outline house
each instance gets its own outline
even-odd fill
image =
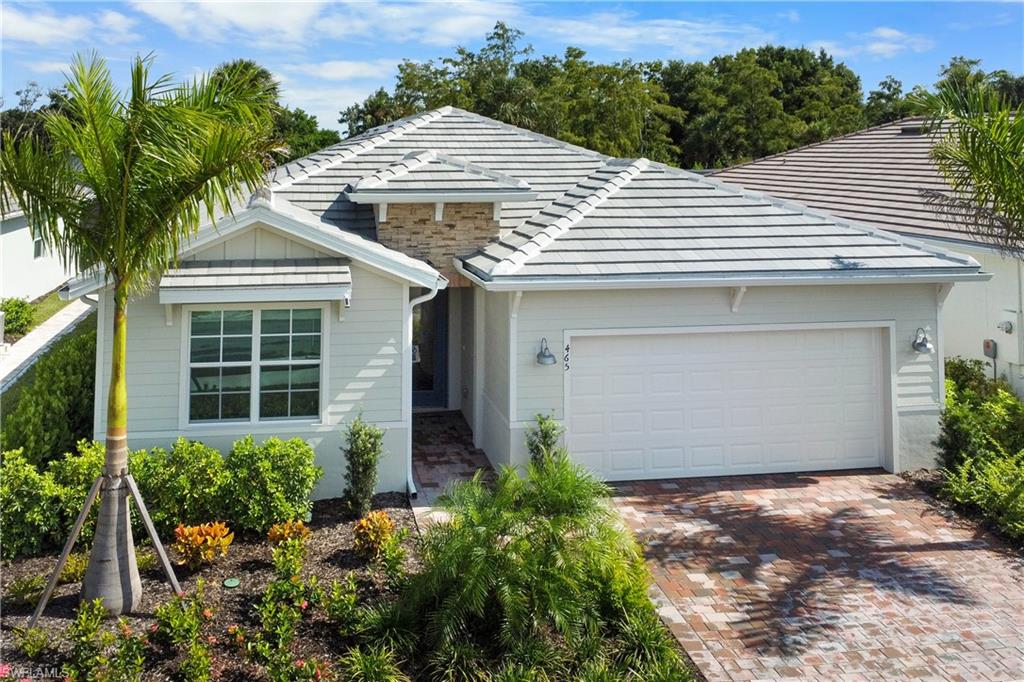
[[[130,303],[127,366],[132,447],[165,445],[181,434],[224,449],[243,434],[306,438],[326,471],[317,495],[336,496],[343,487],[342,427],[357,414],[387,429],[380,487],[384,490],[412,490],[413,411],[433,409],[460,410],[492,463],[522,465],[527,460],[523,438],[536,413],[551,413],[564,424],[571,455],[609,480],[875,467],[896,471],[932,465],[944,373],[929,344],[941,345],[941,305],[955,283],[987,278],[971,257],[643,159],[610,157],[447,106],[397,121],[276,169],[268,186],[230,216],[201,230],[150,294]],[[111,346],[107,333],[113,305],[101,279],[83,276],[68,286],[67,297],[100,291],[95,433],[102,435]]]
[[[1024,392],[1024,265],[1020,258],[1002,255],[997,248],[953,223],[928,203],[921,190],[949,190],[949,186],[928,155],[935,137],[926,130],[922,118],[908,118],[715,172],[716,179],[798,202],[839,216],[919,239],[940,248],[950,248],[973,257],[993,278],[954,289],[943,306],[943,350],[946,357],[960,356],[993,362],[994,370],[1008,379],[1020,394]],[[985,357],[985,340],[994,341],[996,358]]]
[[[67,281],[73,274],[66,269],[58,254],[50,252],[39,238],[34,238],[23,212],[16,207],[0,218],[0,298],[19,298],[33,300],[56,289]]]

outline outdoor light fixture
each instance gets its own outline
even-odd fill
[[[556,357],[550,352],[546,338],[542,338],[540,351],[537,353],[536,358],[537,364],[542,365],[553,365],[557,363]]]
[[[913,349],[919,353],[926,354],[934,353],[934,347],[926,332],[923,328],[918,328],[916,332],[916,337],[912,344]]]

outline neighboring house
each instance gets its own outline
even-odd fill
[[[942,362],[911,347],[921,329],[938,344],[939,309],[954,282],[986,279],[973,259],[642,159],[615,159],[447,106],[384,126],[277,169],[268,188],[213,227],[203,228],[151,294],[130,303],[127,369],[132,447],[165,445],[180,435],[224,448],[246,433],[308,438],[327,473],[316,494],[337,495],[343,487],[342,426],[357,414],[387,429],[380,487],[386,491],[410,489],[414,409],[460,409],[493,464],[525,464],[524,436],[536,413],[551,413],[564,424],[571,455],[609,479],[741,474],[882,466],[895,471],[931,465],[941,399]],[[65,292],[69,297],[100,290],[96,433],[103,434],[110,355],[111,300],[99,278],[79,278]]]
[[[940,248],[950,248],[971,256],[993,275],[990,280],[956,288],[943,305],[943,351],[946,357],[959,356],[989,360],[982,349],[986,338],[996,342],[995,368],[1024,395],[1024,264],[1020,259],[1001,255],[996,248],[952,223],[927,203],[920,190],[950,190],[929,154],[934,138],[923,127],[923,119],[912,118],[872,128],[712,173],[717,179],[792,200],[838,215],[923,240]]]
[[[71,275],[65,268],[59,256],[49,251],[40,239],[34,239],[24,214],[16,208],[0,220],[0,298],[22,298],[33,300],[57,288],[68,280]]]

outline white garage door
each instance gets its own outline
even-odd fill
[[[880,330],[860,328],[762,332],[678,333],[572,337],[571,344],[567,430],[568,445],[574,457],[608,480],[806,471],[880,466],[885,439],[883,421],[882,338]]]

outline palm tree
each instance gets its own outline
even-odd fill
[[[929,127],[937,138],[930,154],[951,187],[951,191],[926,190],[922,193],[938,210],[973,234],[1009,253],[1024,255],[1024,114],[1024,106],[1015,106],[987,81],[976,80],[971,82],[951,81],[941,85],[937,92],[920,95],[916,100],[929,115]]]
[[[18,141],[5,133],[0,151],[0,211],[9,212],[15,200],[27,217],[33,233],[78,272],[96,268],[111,288],[114,305],[111,372],[107,405],[106,453],[101,503],[82,596],[87,599],[101,598],[107,610],[117,615],[137,607],[142,591],[135,561],[126,485],[128,404],[125,372],[128,301],[152,285],[203,221],[231,211],[232,202],[264,184],[267,156],[276,149],[270,132],[274,94],[244,65],[225,70],[217,79],[203,78],[175,85],[167,75],[151,78],[152,57],[137,57],[131,68],[131,85],[124,94],[115,87],[105,61],[94,55],[74,58],[68,77],[68,97],[62,110],[44,113],[49,149],[35,136]]]

